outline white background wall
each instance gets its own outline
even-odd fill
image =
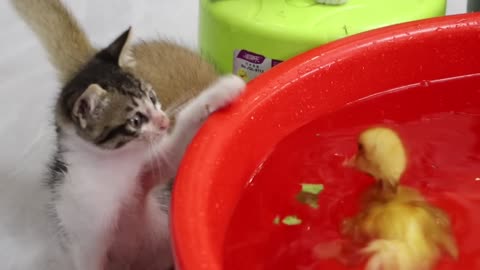
[[[0,177],[0,192],[5,189],[4,181],[17,181],[26,180],[38,177],[42,165],[38,161],[45,161],[47,156],[46,151],[50,148],[52,130],[46,120],[50,112],[54,95],[58,90],[53,71],[46,59],[42,50],[34,37],[11,9],[7,0],[1,0],[0,5],[0,70]],[[66,0],[67,3],[72,9],[93,40],[101,44],[105,44],[116,36],[126,25],[133,25],[136,32],[136,36],[144,38],[160,36],[176,39],[192,47],[196,47],[197,32],[198,2],[193,0]],[[466,0],[448,0],[448,14],[465,12],[466,6]]]

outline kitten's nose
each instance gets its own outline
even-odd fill
[[[170,125],[170,121],[166,114],[157,114],[153,119],[155,124],[159,129],[163,130],[168,129],[169,125]]]

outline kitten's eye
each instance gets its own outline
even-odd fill
[[[133,117],[129,119],[129,123],[133,128],[138,129],[141,125],[141,121],[139,116],[137,115],[133,116]]]
[[[152,92],[154,91],[150,92],[149,93],[149,97],[152,103],[155,104],[157,103],[157,99],[154,93]]]
[[[140,113],[136,113],[133,117],[128,120],[129,125],[135,129],[139,129],[148,119],[144,115]]]

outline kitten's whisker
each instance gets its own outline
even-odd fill
[[[158,153],[154,153],[157,152],[154,150],[156,146],[155,145],[155,141],[153,140],[149,140],[149,150],[151,158],[151,163],[153,162],[152,166],[153,170],[153,175],[157,180],[158,181],[161,176],[161,164],[159,158]]]
[[[148,173],[149,171],[148,175],[147,173],[148,177],[154,177],[155,171],[156,170],[154,162],[152,162],[154,158],[152,150],[151,140],[147,140],[148,145],[147,149],[149,158],[148,161]]]
[[[177,170],[178,165],[174,164],[178,162],[172,160],[171,158],[163,158],[164,166],[165,171],[172,171],[173,173],[173,175],[167,175],[167,177],[172,177],[174,178],[176,176]],[[165,152],[164,155],[166,155],[168,157],[174,157],[175,155],[175,153]]]

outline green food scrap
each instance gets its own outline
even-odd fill
[[[300,225],[302,222],[303,221],[296,216],[287,216],[283,218],[282,223],[286,225],[291,226]]]
[[[302,188],[300,192],[297,194],[296,198],[299,202],[307,205],[314,209],[318,209],[319,205],[318,204],[318,195],[322,192],[324,188],[324,184],[311,184],[303,183],[304,184],[301,184]]]
[[[317,195],[324,190],[324,185],[322,184],[310,184],[305,183],[301,184],[302,188],[302,192],[307,193],[314,194],[312,195]]]
[[[306,193],[302,191],[301,192],[297,194],[296,198],[299,202],[307,205],[314,209],[318,209],[319,205],[318,204],[318,195],[315,195],[310,193]]]
[[[280,224],[280,217],[278,216],[276,216],[273,221],[273,224],[278,225]]]

